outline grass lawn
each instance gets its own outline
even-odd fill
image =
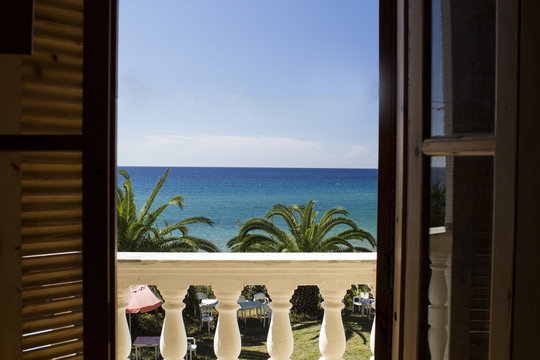
[[[371,322],[367,317],[363,317],[358,314],[353,314],[347,308],[343,313],[343,318],[347,342],[344,360],[369,359],[372,354],[369,348],[369,338],[371,330]],[[293,360],[315,360],[321,357],[318,346],[318,341],[321,325],[321,321],[292,322],[294,342]],[[248,360],[265,360],[269,358],[266,347],[266,340],[268,329],[268,324],[264,329],[259,320],[249,317],[245,326],[243,321],[239,321],[242,340],[242,351],[239,359]],[[198,320],[185,313],[185,318],[187,335],[195,337],[198,345],[196,359],[200,360],[215,359],[215,355],[213,351],[213,344],[214,330],[207,332],[205,327],[200,332]],[[144,354],[143,359],[154,359],[152,352],[148,349],[148,353]]]

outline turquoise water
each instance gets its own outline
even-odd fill
[[[321,216],[328,208],[335,206],[345,207],[358,225],[376,235],[377,199],[377,169],[313,169],[291,168],[222,168],[200,167],[174,167],[154,203],[159,206],[176,195],[184,195],[185,205],[184,211],[172,206],[161,216],[170,224],[191,216],[207,216],[215,222],[213,227],[201,224],[190,225],[190,235],[201,237],[212,241],[225,251],[227,241],[236,235],[240,224],[253,217],[263,217],[273,204],[304,204],[311,199],[317,201],[316,208]],[[121,167],[129,172],[135,194],[135,201],[138,211],[156,183],[168,168],[162,167]],[[119,175],[118,181],[119,185],[124,181],[123,177]]]

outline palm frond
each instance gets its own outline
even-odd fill
[[[139,213],[138,219],[141,220],[146,216],[150,209],[156,197],[163,185],[169,174],[171,170],[172,169],[167,169],[165,172],[156,184],[150,194],[145,201],[145,202]]]
[[[148,214],[142,219],[139,219],[150,225],[152,225],[162,213],[165,209],[171,205],[178,205],[182,210],[184,205],[184,200],[183,196],[179,195],[175,196],[171,200],[164,204],[160,206]]]

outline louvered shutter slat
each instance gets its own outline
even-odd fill
[[[43,346],[53,343],[63,342],[74,338],[78,338],[82,337],[83,332],[81,326],[74,326],[68,328],[52,332],[40,333],[24,337],[22,343],[25,348],[31,348]]]
[[[47,299],[51,300],[75,296],[81,296],[82,292],[82,282],[75,282],[77,283],[72,283],[57,285],[50,286],[46,287],[34,288],[27,289],[23,291],[22,298],[24,302],[30,302]]]

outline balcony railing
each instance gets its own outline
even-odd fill
[[[272,315],[267,342],[268,352],[273,360],[289,360],[294,346],[289,314],[291,297],[298,285],[318,285],[323,301],[324,316],[319,339],[319,348],[322,355],[321,359],[332,360],[341,359],[345,351],[346,340],[341,314],[345,294],[352,284],[368,284],[375,295],[376,273],[376,253],[283,253],[277,254],[259,253],[118,253],[118,308],[117,359],[127,359],[131,350],[131,339],[125,315],[126,299],[130,285],[147,284],[157,285],[164,300],[165,317],[161,337],[160,350],[164,359],[183,359],[186,354],[187,344],[182,312],[185,306],[183,300],[190,285],[211,285],[218,301],[217,309],[219,314],[214,341],[214,351],[218,359],[225,360],[237,359],[241,351],[241,339],[237,318],[238,298],[245,285],[265,285],[272,300]],[[373,351],[373,328],[371,345]]]

